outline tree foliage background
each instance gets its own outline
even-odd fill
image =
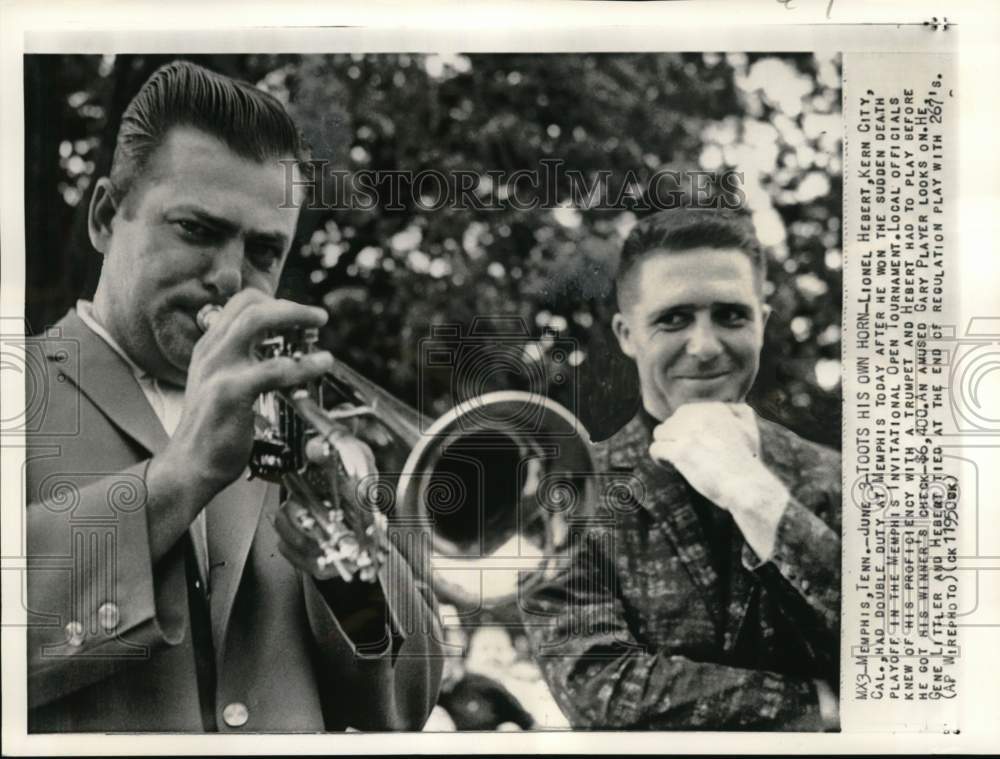
[[[558,159],[587,179],[610,170],[611,196],[626,200],[613,208],[570,204],[521,210],[504,201],[491,210],[456,206],[431,208],[405,192],[398,207],[351,208],[348,201],[304,210],[282,285],[285,296],[326,305],[332,316],[323,338],[334,354],[427,414],[441,413],[455,403],[455,370],[427,367],[420,357],[432,325],[456,324],[468,332],[477,316],[516,316],[529,334],[511,339],[524,347],[524,369],[479,373],[476,390],[523,384],[526,375],[546,377],[550,394],[576,411],[596,439],[605,438],[633,414],[639,395],[632,365],[619,353],[607,325],[614,310],[610,277],[624,236],[637,218],[648,178],[660,170],[741,171],[747,205],[770,257],[770,319],[761,371],[751,399],[758,411],[819,442],[840,447],[841,195],[840,59],[806,54],[494,54],[484,55],[188,55],[192,61],[257,84],[286,102],[327,171],[473,172],[480,177],[476,193],[504,199],[489,172],[541,171],[543,159]],[[108,171],[120,114],[146,77],[171,56],[46,56],[25,57],[26,133],[27,317],[35,331],[55,322],[78,297],[92,295],[101,263],[86,237],[86,208],[94,179]]]

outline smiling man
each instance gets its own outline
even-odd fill
[[[321,561],[322,547],[295,519],[298,503],[279,504],[278,486],[245,478],[254,432],[253,402],[262,392],[317,379],[332,366],[329,352],[259,360],[254,349],[270,331],[323,325],[325,311],[274,297],[299,217],[295,198],[286,198],[284,162],[308,158],[297,129],[279,101],[251,86],[178,61],[154,72],[123,114],[110,174],[96,183],[89,214],[90,239],[104,262],[93,303],[82,300],[57,324],[59,339],[40,339],[48,374],[28,377],[27,398],[45,398],[40,430],[29,436],[27,492],[29,730],[33,732],[140,731],[306,731],[419,729],[435,703],[440,675],[433,601],[394,548],[376,582],[346,581]],[[195,317],[209,303],[222,309],[204,334]],[[79,347],[79,362],[67,360],[66,342]]]
[[[594,451],[599,476],[626,486],[602,489],[609,495],[629,494],[604,503],[604,515],[614,515],[614,527],[597,526],[585,532],[575,546],[569,570],[523,603],[524,618],[550,688],[575,728],[819,730],[837,727],[840,573],[840,456],[757,416],[744,400],[756,377],[769,308],[764,302],[765,260],[747,216],[733,212],[678,209],[661,212],[638,223],[625,242],[616,281],[619,310],[611,324],[623,351],[637,364],[642,404],[637,417]]]

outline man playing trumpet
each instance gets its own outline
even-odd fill
[[[29,727],[30,731],[290,731],[419,729],[435,703],[440,677],[432,600],[400,555],[390,547],[387,570],[373,582],[349,581],[324,558],[326,551],[294,499],[279,506],[278,486],[244,478],[254,434],[253,404],[261,393],[316,380],[331,368],[332,357],[325,351],[261,359],[254,350],[268,332],[322,326],[326,311],[273,297],[296,228],[298,203],[287,197],[284,161],[307,159],[297,128],[277,100],[248,85],[180,61],[161,68],[146,82],[123,116],[110,175],[96,184],[89,212],[90,239],[105,260],[93,303],[82,301],[58,323],[62,341],[77,341],[79,367],[48,350],[46,387],[28,387],[28,397],[48,397],[40,430],[29,438],[28,502]],[[196,315],[210,303],[222,308],[204,334]],[[80,434],[60,437],[75,414]],[[94,532],[104,524],[103,540],[79,539]]]

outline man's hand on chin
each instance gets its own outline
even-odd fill
[[[780,480],[766,468],[759,458],[759,434],[755,415],[748,405],[711,401],[685,404],[654,429],[654,439],[649,450],[653,459],[670,462],[696,491],[720,507],[730,512],[750,546],[762,560],[768,559],[773,551],[779,521],[788,503],[789,493]]]

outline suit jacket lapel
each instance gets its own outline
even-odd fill
[[[735,525],[730,547],[729,561],[730,573],[727,603],[726,625],[723,643],[724,650],[729,653],[736,647],[753,595],[759,585],[742,563],[744,552],[747,548],[741,532]]]
[[[155,455],[165,448],[169,438],[145,396],[129,366],[103,339],[90,330],[73,309],[56,325],[62,332],[62,337],[77,341],[80,353],[78,364],[72,360],[59,360],[58,351],[45,342],[47,359],[59,362],[60,371],[125,434],[136,441],[148,452]]]
[[[265,503],[274,486],[268,486],[261,480],[251,480],[241,477],[217,495],[208,508],[207,515],[211,591],[210,600],[212,628],[217,652],[221,656],[226,638],[226,632],[236,594]]]
[[[670,539],[692,580],[701,590],[700,595],[714,620],[721,620],[723,611],[718,602],[719,595],[717,587],[719,579],[708,554],[708,545],[691,502],[690,487],[673,466],[647,457],[646,461],[640,462],[636,474],[652,497],[647,501],[658,525]]]
[[[719,620],[723,614],[718,602],[717,585],[719,578],[708,557],[706,540],[691,502],[690,487],[672,464],[652,460],[648,452],[649,432],[638,414],[611,442],[610,464],[616,468],[631,468],[641,486],[645,496],[642,504],[651,514],[655,524],[671,541],[693,583],[702,590],[699,594],[713,619]]]

